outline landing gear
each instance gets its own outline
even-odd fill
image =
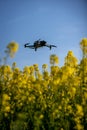
[[[52,47],[50,44],[50,51]]]
[[[35,47],[35,51],[37,51],[37,47]]]

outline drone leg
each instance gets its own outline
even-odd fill
[[[35,51],[37,51],[37,48],[35,46]]]
[[[50,51],[52,47],[50,44]]]

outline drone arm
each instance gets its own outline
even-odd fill
[[[54,45],[47,44],[44,46],[51,47],[49,46],[53,47],[57,47]]]
[[[29,45],[31,43],[27,43],[24,45]]]
[[[50,48],[50,51],[52,47],[56,47],[58,46],[46,44],[46,46]]]
[[[56,47],[58,46],[52,45],[50,46],[52,47]]]

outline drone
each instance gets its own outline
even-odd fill
[[[58,47],[54,45],[49,45],[46,41],[42,40],[41,41],[40,39],[36,41],[32,44],[34,45],[28,45],[31,43],[28,43],[24,44],[25,49],[27,47],[31,49],[35,49],[36,52],[37,50],[37,48],[43,47],[47,46],[46,47],[50,48],[50,51],[52,47]]]

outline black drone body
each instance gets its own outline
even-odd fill
[[[47,42],[43,40],[38,40],[36,41],[35,41],[33,45],[28,45],[31,43],[27,43],[23,46],[26,48],[27,47],[31,49],[35,49],[36,52],[37,48],[44,47],[45,46],[50,48],[50,51],[52,47],[58,47],[54,45],[51,45],[47,44]]]

